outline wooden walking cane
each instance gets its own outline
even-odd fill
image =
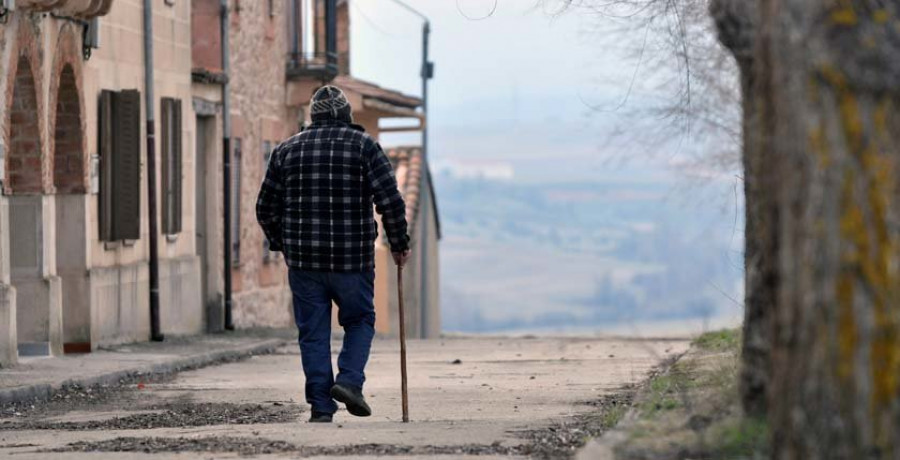
[[[402,273],[403,269],[403,265],[398,265],[397,277],[399,301],[399,317],[400,329],[399,327],[400,341],[401,371],[402,412],[402,417],[403,423],[408,423],[409,419],[408,400],[406,354],[404,303]]]

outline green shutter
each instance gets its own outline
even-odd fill
[[[100,158],[100,171],[99,178],[100,188],[98,196],[99,222],[99,240],[104,241],[113,241],[112,222],[113,185],[112,181],[113,175],[112,171],[113,159],[112,100],[114,92],[103,89],[100,95],[98,117],[98,137],[99,143],[98,150]]]
[[[171,144],[172,140],[171,125],[171,98],[162,98],[161,103],[161,131],[160,136],[161,158],[161,199],[162,221],[162,229],[164,234],[171,234],[172,221],[171,216],[171,205],[172,201],[171,196],[172,189],[171,184],[171,177],[172,173],[171,166]]]
[[[140,93],[136,90],[125,90],[112,95],[113,154],[112,175],[112,189],[115,194],[112,201],[112,240],[136,240],[140,238]]]
[[[172,101],[173,115],[173,156],[173,179],[172,183],[173,189],[172,200],[173,198],[172,209],[173,219],[171,233],[179,233],[182,229],[182,203],[183,199],[182,192],[182,184],[183,180],[182,167],[183,163],[182,146],[183,145],[182,138],[183,127],[182,122],[182,102],[179,98]]]
[[[242,156],[242,138],[233,138],[234,147],[231,165],[232,178],[231,197],[232,211],[231,215],[232,221],[232,262],[235,266],[240,264],[241,224],[241,178]]]
[[[161,101],[162,123],[161,143],[162,149],[162,206],[163,234],[178,234],[182,228],[182,131],[181,100],[170,98],[163,98]]]

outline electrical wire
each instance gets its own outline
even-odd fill
[[[377,22],[373,19],[360,7],[358,2],[354,1],[349,2],[356,10],[359,14],[374,30],[383,35],[391,38],[398,39],[402,38],[409,37],[409,35],[403,35],[391,33],[387,31],[377,24]]]
[[[487,19],[493,16],[498,6],[499,0],[494,0],[491,10],[484,16],[480,17],[473,17],[466,14],[462,9],[460,5],[460,0],[456,0],[456,8],[459,13],[468,20],[473,21],[479,21]]]

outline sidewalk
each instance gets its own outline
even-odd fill
[[[144,374],[165,374],[258,354],[270,353],[280,346],[294,341],[295,337],[289,330],[251,330],[211,335],[167,337],[165,342],[148,342],[129,344],[98,350],[92,353],[57,357],[23,358],[15,367],[0,369],[0,406],[23,401],[48,399],[67,386],[78,385],[83,387],[118,384],[121,380]]]
[[[593,431],[599,401],[610,401],[623,387],[641,382],[660,361],[685,352],[689,341],[677,339],[638,340],[614,338],[521,338],[471,336],[422,340],[413,338],[407,342],[410,423],[402,423],[399,342],[392,338],[375,339],[366,374],[365,395],[374,412],[369,418],[351,417],[342,406],[332,424],[305,423],[310,407],[304,402],[300,352],[293,343],[266,355],[185,372],[139,387],[133,384],[93,400],[82,393],[33,410],[24,407],[20,415],[0,416],[0,456],[25,460],[43,460],[49,457],[62,460],[227,458],[365,458],[442,459],[566,458],[580,440]],[[340,345],[335,339],[332,350],[336,352]],[[605,415],[595,423],[607,423]]]

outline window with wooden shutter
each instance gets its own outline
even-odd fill
[[[182,229],[182,130],[181,99],[163,98],[161,102],[162,128],[161,138],[162,156],[162,211],[163,233],[170,235],[179,233]]]
[[[99,145],[101,168],[99,203],[100,213],[99,237],[102,241],[138,240],[140,236],[140,93],[136,90],[127,90],[116,92],[103,90],[101,94],[99,108]]]
[[[99,157],[100,162],[99,187],[98,199],[99,203],[99,237],[101,241],[114,241],[112,229],[112,203],[114,194],[112,181],[113,177],[112,168],[113,158],[112,99],[113,91],[103,90],[100,95],[98,119]]]
[[[233,142],[234,146],[231,169],[232,173],[231,200],[232,209],[231,213],[232,225],[232,264],[237,266],[240,262],[240,242],[241,238],[240,225],[241,199],[241,186],[242,142],[241,138],[234,138]]]

